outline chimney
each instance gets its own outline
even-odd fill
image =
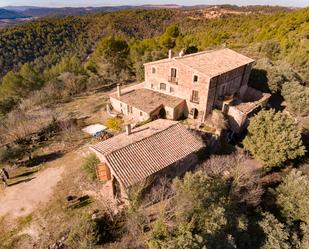
[[[185,49],[182,49],[179,54],[179,57],[183,57],[185,53],[184,50]]]
[[[117,84],[117,94],[119,98],[121,95],[121,88],[120,84]]]
[[[128,124],[124,127],[126,127],[126,134],[129,135],[131,134],[131,124]]]
[[[172,59],[172,50],[170,48],[168,55],[169,57],[167,58]]]

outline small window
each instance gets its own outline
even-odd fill
[[[170,87],[170,93],[174,93],[174,88],[172,87]]]
[[[132,106],[128,106],[128,113],[131,114],[133,113],[133,109]]]
[[[191,101],[195,103],[198,103],[199,101],[199,92],[195,90],[192,91]]]
[[[198,75],[194,75],[193,80],[194,83],[197,83],[198,81]]]
[[[143,116],[143,114],[144,113],[140,112],[140,116]]]
[[[151,85],[151,89],[155,88],[154,87],[152,83]]]
[[[152,67],[151,72],[152,70],[152,74],[156,74],[156,68],[154,67]]]
[[[165,92],[166,88],[166,84],[164,83],[160,83],[160,90],[164,90]]]
[[[122,107],[122,103],[120,103],[120,107]]]
[[[171,76],[172,78],[176,78],[177,76],[177,69],[175,68],[171,68]]]

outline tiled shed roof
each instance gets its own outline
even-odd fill
[[[103,154],[115,174],[125,187],[128,187],[167,167],[204,147],[203,143],[194,136],[182,125],[174,121],[162,120],[157,120],[137,129],[133,129],[131,135],[122,134],[105,141],[99,143],[91,148]]]
[[[254,60],[232,50],[227,48],[223,48],[225,49],[210,50],[187,55],[183,56],[174,57],[171,59],[165,59],[148,63],[145,64],[149,64],[164,63],[173,60],[183,64],[184,65],[194,69],[210,77],[213,77],[245,65],[254,62]]]

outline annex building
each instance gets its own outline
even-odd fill
[[[196,153],[204,147],[204,143],[196,137],[186,128],[176,121],[161,119],[156,120],[137,128],[132,129],[130,125],[126,125],[126,132],[122,133],[104,141],[99,142],[89,148],[95,153],[101,162],[97,168],[97,172],[98,178],[102,181],[112,181],[112,189],[114,197],[122,198],[126,196],[126,191],[132,186],[143,181],[152,176],[174,176],[182,174],[199,161]]]

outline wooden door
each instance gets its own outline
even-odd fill
[[[97,167],[97,176],[100,181],[106,181],[111,180],[111,173],[109,168],[107,164],[105,163],[100,163]]]

